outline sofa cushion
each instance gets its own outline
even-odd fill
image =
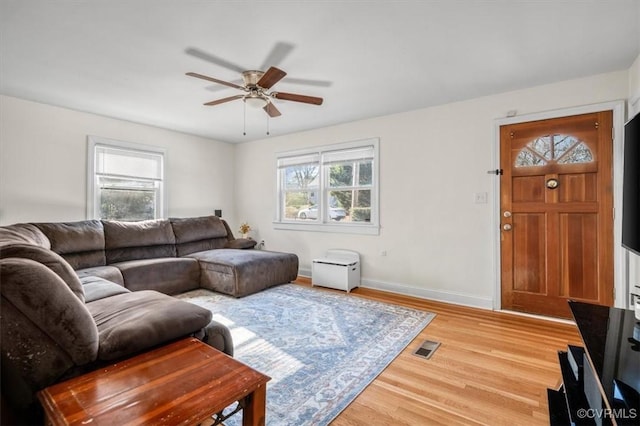
[[[147,259],[163,257],[176,257],[175,239],[171,224],[167,219],[151,220],[135,222],[103,221],[107,263],[109,264],[138,259]]]
[[[80,278],[81,282],[85,277],[98,277],[115,283],[121,286],[124,286],[124,279],[121,272],[117,267],[110,265],[100,266],[88,268],[80,269],[75,271],[76,275]]]
[[[52,251],[39,246],[27,244],[12,244],[0,246],[0,258],[18,258],[29,259],[39,263],[45,266],[56,274],[80,301],[84,302],[84,290],[77,276],[69,264],[59,255]]]
[[[115,283],[96,276],[86,276],[81,279],[85,294],[85,302],[88,303],[90,302],[119,294],[127,293],[131,292],[122,286]]]
[[[167,294],[175,294],[195,289],[199,287],[200,277],[200,270],[197,260],[190,258],[159,258],[153,259],[132,260],[125,262],[120,262],[113,265],[120,270],[124,278],[125,287],[131,291],[148,290],[155,290]]]
[[[93,317],[98,329],[99,343],[98,358],[102,360],[112,360],[130,355],[196,332],[207,326],[213,317],[210,311],[190,303],[179,300],[154,291],[141,291],[117,295],[88,303],[87,307]]]
[[[298,271],[298,258],[295,254],[257,250],[220,249],[196,253],[186,256],[195,258],[200,262],[201,272],[200,287],[239,297],[245,296],[275,285],[290,282],[296,279]]]
[[[42,247],[46,249],[50,249],[51,245],[49,240],[43,232],[33,224],[15,224],[11,225],[0,227],[0,245],[11,243],[23,243],[35,245]]]
[[[224,247],[228,240],[228,235],[227,230],[222,220],[215,216],[204,216],[206,217],[186,218],[171,218],[170,221],[175,235],[177,254],[179,256],[184,256],[195,252],[220,248]]]
[[[67,260],[73,269],[78,269],[102,265],[106,265],[105,250],[105,241],[102,223],[98,220],[85,220],[85,221],[58,223],[39,223],[35,224],[48,238],[51,243],[51,250],[59,254]]]

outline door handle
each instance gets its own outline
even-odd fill
[[[503,226],[503,230],[506,231],[510,231],[512,229],[512,225],[510,224],[504,224]]]

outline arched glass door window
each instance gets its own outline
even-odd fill
[[[594,161],[592,153],[587,145],[572,135],[555,134],[553,135],[546,135],[535,139],[527,144],[518,154],[515,160],[515,167],[527,167],[544,166],[550,164],[570,164],[589,163]]]

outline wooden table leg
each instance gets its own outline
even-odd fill
[[[266,385],[260,385],[244,399],[244,403],[245,403],[242,414],[243,418],[243,426],[264,426],[265,424],[266,387]]]

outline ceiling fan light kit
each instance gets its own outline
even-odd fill
[[[264,108],[269,101],[263,97],[259,96],[245,96],[244,99],[245,104],[254,109]]]

